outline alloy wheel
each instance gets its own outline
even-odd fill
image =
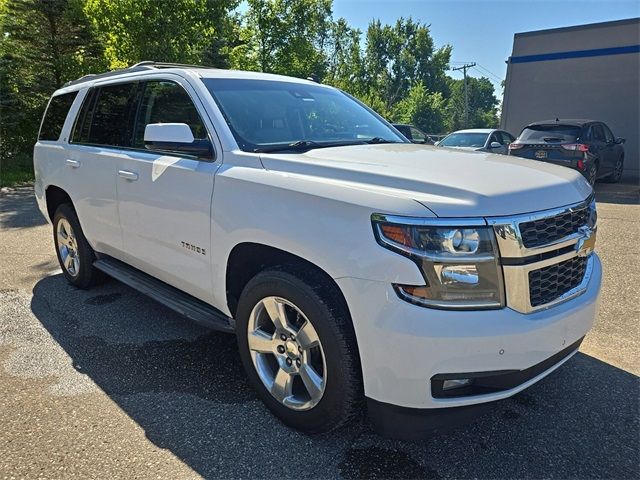
[[[248,344],[253,365],[261,381],[274,398],[287,407],[299,411],[311,409],[322,399],[326,385],[327,370],[324,352],[318,335],[314,327],[299,308],[287,300],[279,297],[271,296],[258,301],[250,315],[248,325]]]
[[[58,221],[56,230],[58,250],[62,266],[68,273],[74,277],[78,275],[80,264],[77,241],[72,228],[68,220],[63,218]]]
[[[613,178],[616,180],[620,179],[622,175],[623,166],[623,162],[622,158],[619,158],[616,163],[614,169]]]
[[[591,186],[594,186],[596,182],[597,178],[597,167],[594,165],[592,165],[589,170],[588,177],[588,181]]]

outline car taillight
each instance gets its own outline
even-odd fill
[[[514,150],[522,148],[525,145],[516,143],[510,143],[508,147],[510,150]]]
[[[584,152],[588,152],[589,150],[589,146],[584,144],[564,144],[562,145],[561,145],[563,149],[567,150]]]

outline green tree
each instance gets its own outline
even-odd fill
[[[248,9],[245,17],[244,28],[241,35],[242,43],[234,49],[232,56],[232,65],[237,68],[281,74],[305,78],[312,74],[323,77],[326,69],[325,50],[330,40],[330,32],[332,12],[332,0],[248,0]]]
[[[485,77],[478,78],[467,76],[469,105],[469,117],[468,128],[487,128],[496,127],[499,123],[497,108],[498,101],[495,95],[495,90],[493,85],[489,79]],[[465,107],[464,92],[464,81],[456,79],[449,79],[449,86],[451,93],[446,105],[447,129],[454,130],[465,128],[465,118],[464,111]]]
[[[411,19],[399,18],[394,25],[382,25],[379,20],[371,21],[366,34],[365,65],[364,72],[369,91],[373,90],[377,92],[385,103],[387,110],[391,110],[394,105],[405,97],[414,83],[419,81],[428,91],[446,94],[447,84],[446,70],[450,62],[451,46],[446,46],[436,49],[429,31],[429,26]]]
[[[343,17],[331,24],[330,39],[327,56],[327,71],[323,81],[360,97],[366,93],[366,86],[364,80],[364,63],[360,46],[361,32],[357,29],[351,28]]]
[[[400,123],[406,123],[415,125],[424,131],[430,133],[440,133],[445,131],[445,116],[446,102],[440,92],[429,92],[422,83],[416,82],[410,89],[408,95],[394,106],[393,115],[393,121]]]
[[[0,11],[0,154],[5,166],[22,155],[30,164],[30,155],[44,108],[51,93],[67,81],[89,72],[104,69],[102,49],[83,11],[81,0],[5,0]]]
[[[226,66],[228,55],[235,39],[226,37],[235,32],[233,18],[228,13],[237,7],[240,0],[86,0],[84,10],[99,33],[105,48],[106,59],[110,68],[121,68],[145,60],[200,64],[205,59],[219,66]]]

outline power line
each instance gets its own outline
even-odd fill
[[[467,63],[459,67],[451,69],[455,71],[463,70],[464,86],[464,93],[465,107],[464,111],[465,125],[465,129],[468,125],[468,99],[467,76],[467,69],[477,66],[475,62]]]
[[[489,70],[485,67],[479,64],[477,64],[475,68],[483,74],[493,78],[495,80],[501,83],[503,79]]]

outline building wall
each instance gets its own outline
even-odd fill
[[[609,125],[615,136],[626,138],[625,149],[625,176],[638,178],[640,171],[640,120],[640,18],[620,21],[517,34],[514,38],[513,52],[508,63],[501,127],[517,136],[525,125],[535,121],[559,118],[584,118],[604,121]]]

